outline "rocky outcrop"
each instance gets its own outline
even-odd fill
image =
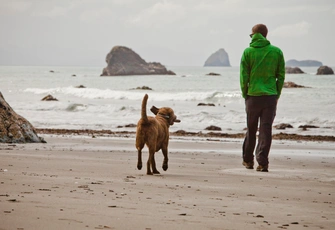
[[[287,128],[292,128],[294,127],[290,124],[286,123],[281,123],[279,124],[274,126],[274,128],[282,130],[285,130]]]
[[[211,103],[198,103],[197,106],[215,106],[215,104]]]
[[[38,136],[36,132],[34,127],[24,118],[16,113],[5,100],[3,96],[0,91],[0,142],[5,143],[46,143],[44,139]]]
[[[43,101],[58,101],[58,99],[49,94],[50,95],[48,95],[41,99]]]
[[[221,128],[217,126],[212,125],[207,127],[206,126],[205,130],[218,131],[222,131],[222,129]]]
[[[304,73],[300,68],[296,67],[285,67],[285,69],[286,73],[291,74],[302,74]]]
[[[301,125],[297,128],[307,129],[308,128],[321,128],[319,126],[309,125]]]
[[[322,66],[322,62],[314,60],[304,60],[300,61],[293,59],[289,60],[284,64],[287,66],[291,66],[291,67],[295,66],[302,67],[317,67]]]
[[[131,90],[151,90],[153,89],[147,86],[143,86],[141,87],[131,88]]]
[[[132,75],[175,75],[175,73],[171,71],[166,69],[162,64],[155,62],[148,63],[140,57],[137,53],[130,49],[126,47],[120,46],[115,46],[106,56],[107,67],[104,68],[101,76],[109,76]]]
[[[205,75],[212,76],[221,76],[221,74],[212,72],[209,73]]]
[[[319,128],[319,126],[309,125],[301,125],[297,128],[303,129],[301,130],[306,131],[310,128],[313,128],[311,129],[315,128]]]
[[[228,67],[232,66],[230,64],[228,53],[222,48],[221,48],[210,56],[206,61],[204,65],[205,66],[224,66]]]
[[[299,85],[293,82],[288,81],[290,82],[284,82],[284,83],[283,87],[286,88],[309,88],[301,85]]]
[[[334,73],[333,69],[327,66],[320,66],[317,71],[317,75],[333,75]]]

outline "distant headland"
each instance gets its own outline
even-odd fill
[[[300,61],[293,59],[289,60],[285,63],[286,66],[291,67],[318,67],[323,65],[322,62],[314,60],[304,60]]]

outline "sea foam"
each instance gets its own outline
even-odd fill
[[[146,93],[150,95],[149,98],[155,101],[219,101],[225,98],[240,98],[241,94],[238,92],[231,92],[209,91],[197,92],[193,91],[175,92],[164,92],[136,90],[122,91],[106,89],[88,88],[64,87],[59,87],[55,88],[44,89],[38,88],[28,88],[22,91],[37,94],[50,94],[54,95],[60,94],[78,97],[90,99],[104,99],[127,100],[137,100],[142,99],[143,95]]]

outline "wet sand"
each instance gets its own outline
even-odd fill
[[[242,139],[209,138],[195,137],[189,138],[175,136],[171,137],[169,149],[169,169],[165,172],[159,167],[161,174],[152,176],[146,175],[145,167],[140,171],[136,169],[137,155],[134,136],[122,137],[110,137],[83,135],[44,135],[47,144],[0,144],[0,229],[141,229],[145,230],[166,229],[314,229],[334,229],[335,223],[335,142],[286,141],[274,140],[270,156],[270,165],[268,173],[245,169],[242,165],[241,152]],[[161,166],[163,158],[160,151],[156,155],[157,165]],[[143,161],[147,161],[147,149],[144,148]]]

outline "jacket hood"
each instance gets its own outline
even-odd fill
[[[269,42],[264,36],[259,33],[255,33],[252,37],[252,40],[250,44],[250,47],[257,48],[261,48],[266,46],[270,44],[270,40]]]

